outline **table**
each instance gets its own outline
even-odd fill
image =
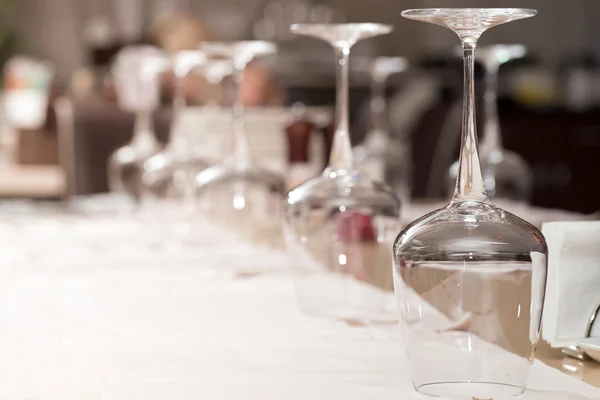
[[[537,353],[537,357],[544,363],[573,377],[596,387],[600,388],[600,364],[593,361],[582,361],[565,356],[560,349],[551,348],[549,344],[542,340],[538,346]]]
[[[0,197],[19,197],[42,198],[60,198],[66,193],[66,179],[64,170],[59,165],[5,165],[0,168]]]
[[[114,211],[105,202],[68,211],[18,203],[0,208],[7,217],[0,230],[4,251],[0,253],[0,328],[0,399],[199,399],[379,399],[414,400],[422,398],[412,388],[397,326],[362,326],[304,315],[297,307],[284,251],[250,243],[231,232],[197,219],[192,242],[165,240],[173,237],[169,225]],[[600,387],[599,366],[585,363],[580,380],[559,371],[561,357],[542,346],[540,358],[554,369],[537,360],[532,369],[529,393],[522,399],[600,400],[600,390],[581,381]]]

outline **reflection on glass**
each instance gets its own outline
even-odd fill
[[[334,47],[338,61],[337,122],[328,166],[321,176],[311,179],[288,193],[284,209],[285,232],[291,261],[299,272],[296,289],[300,307],[309,314],[344,319],[350,322],[366,323],[390,321],[396,317],[396,311],[393,306],[391,263],[390,254],[394,235],[397,231],[400,203],[392,189],[384,184],[373,180],[355,168],[349,136],[348,113],[348,65],[351,47],[360,40],[388,33],[393,29],[386,25],[366,23],[352,24],[315,25],[311,24],[291,25],[292,32],[325,40]]]
[[[462,144],[458,176],[454,196],[449,205],[415,221],[400,233],[394,245],[394,281],[405,334],[405,344],[412,368],[412,378],[417,391],[424,394],[465,400],[494,398],[523,393],[539,336],[541,313],[546,280],[547,246],[540,231],[525,221],[491,204],[487,196],[478,156],[474,104],[474,51],[480,35],[488,28],[511,21],[534,16],[536,10],[516,9],[425,9],[404,11],[403,17],[437,24],[448,28],[457,33],[463,44],[465,81]]]
[[[410,150],[408,144],[392,137],[388,121],[386,98],[386,82],[390,75],[402,72],[408,67],[407,61],[401,57],[379,57],[374,60],[371,70],[371,102],[372,124],[362,144],[354,148],[354,156],[357,168],[363,171],[374,179],[385,183],[392,187],[403,203],[408,202],[410,198]]]
[[[491,45],[478,49],[476,58],[485,69],[485,88],[484,102],[485,120],[483,141],[480,146],[481,152],[481,166],[488,197],[492,199],[503,199],[526,202],[529,200],[533,187],[533,175],[526,162],[518,154],[503,148],[498,111],[498,72],[501,65],[515,59],[524,57],[526,53],[525,47],[521,45]],[[459,168],[458,160],[449,169],[449,192],[453,193]]]
[[[250,239],[271,242],[281,237],[280,217],[280,207],[284,186],[284,177],[261,166],[251,157],[247,135],[244,124],[244,107],[240,94],[240,83],[246,67],[254,58],[275,53],[276,48],[273,43],[262,41],[243,41],[230,43],[207,42],[201,46],[201,50],[214,55],[218,54],[223,58],[232,60],[235,69],[233,77],[235,96],[233,107],[233,134],[230,153],[226,155],[222,161],[200,172],[195,178],[198,200],[202,211],[211,217],[243,234]]]

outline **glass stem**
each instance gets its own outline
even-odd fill
[[[499,66],[497,62],[489,62],[485,64],[485,89],[484,100],[486,116],[484,131],[484,135],[481,146],[482,154],[486,154],[493,151],[502,149],[502,143],[500,131],[500,126],[498,114],[498,74]]]
[[[136,113],[134,128],[134,132],[132,140],[132,144],[144,147],[149,146],[154,144],[156,140],[153,129],[153,125],[152,110],[143,110]]]
[[[474,55],[476,44],[473,42],[463,42],[464,58],[464,88],[462,130],[462,140],[459,164],[459,170],[453,202],[472,201],[488,201],[487,197],[477,147],[477,131],[475,121],[475,93],[474,88],[475,84],[474,73],[475,64]]]
[[[246,134],[244,120],[244,107],[243,100],[241,96],[241,84],[243,76],[248,60],[235,60],[234,63],[235,70],[233,75],[234,99],[232,108],[233,116],[233,154],[236,165],[247,166],[250,162],[250,153],[248,141]]]
[[[349,66],[348,66],[350,51],[350,45],[336,46],[335,48],[338,59],[337,82],[336,111],[337,115],[336,119],[337,123],[332,146],[329,163],[329,169],[334,170],[351,170],[353,165],[352,155],[352,151],[349,133],[349,119],[348,115],[349,101]]]
[[[185,162],[192,161],[193,157],[192,144],[192,137],[182,129],[182,114],[187,104],[186,100],[185,89],[187,75],[188,71],[181,68],[175,67],[175,88],[173,100],[173,117],[169,143],[173,151],[177,154],[176,158],[182,156]],[[189,213],[194,212],[195,200],[195,193],[194,180],[195,176],[190,167],[184,164],[175,172],[181,174],[184,180],[183,194],[183,203]]]
[[[369,136],[375,132],[385,132],[387,127],[386,114],[386,106],[385,87],[386,77],[376,76],[372,79],[371,90],[371,100],[372,124],[370,132],[369,130]]]
[[[184,146],[185,148],[189,148],[188,143],[184,143],[188,138],[183,137],[183,134],[179,128],[180,124],[181,114],[186,105],[185,90],[186,73],[176,68],[175,71],[174,94],[173,99],[173,114],[172,125],[170,131],[170,136],[169,141],[172,146]]]
[[[221,96],[217,99],[208,100],[204,107],[205,107],[206,117],[207,125],[213,116],[218,119],[219,112],[223,111],[223,102]],[[229,147],[229,143],[226,141],[220,140],[216,149],[219,158],[221,158],[228,155]],[[210,83],[221,89],[223,86],[224,75],[216,81]],[[213,134],[214,132],[213,128],[209,124],[204,128],[209,132],[207,133]]]
[[[178,113],[186,106],[185,89],[186,78],[187,74],[183,71],[176,69],[175,72],[175,86],[173,102],[173,106],[175,113]]]

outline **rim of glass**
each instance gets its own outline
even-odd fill
[[[177,73],[182,74],[186,74],[196,67],[206,64],[208,58],[205,52],[199,49],[194,50],[185,50],[179,51],[171,55],[170,62],[171,60],[171,68]]]
[[[198,48],[196,49],[192,49],[180,50],[170,54],[170,59],[176,61],[183,59],[190,59],[194,60],[199,59],[206,59],[205,53],[202,49]]]
[[[465,14],[463,13],[468,12],[483,14],[493,14],[498,15],[515,14],[527,16],[532,16],[536,15],[538,11],[536,9],[526,8],[423,8],[419,9],[408,9],[401,12],[401,16],[414,16],[445,15]]]

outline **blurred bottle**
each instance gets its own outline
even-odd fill
[[[510,82],[515,99],[521,104],[534,108],[544,108],[553,107],[561,104],[560,88],[559,81],[554,70],[545,66],[539,65],[529,65],[515,69],[511,77]]]
[[[567,58],[564,62],[561,63],[560,70],[563,82],[565,105],[571,110],[577,112],[584,112],[589,110],[598,104],[598,80],[600,69],[599,63],[594,56],[585,54],[580,57]]]

